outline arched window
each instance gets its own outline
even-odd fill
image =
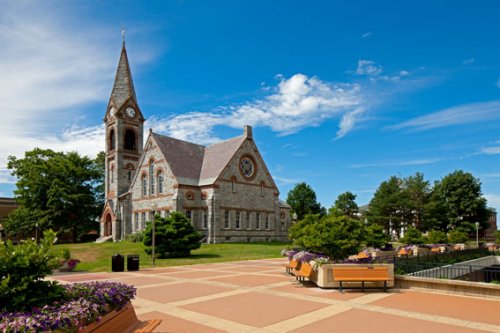
[[[152,160],[150,160],[149,165],[149,174],[150,180],[149,178],[150,184],[150,195],[154,195],[155,194],[155,190],[154,173],[154,161]]]
[[[114,165],[111,165],[109,177],[110,179],[110,183],[113,184],[114,182]]]
[[[233,175],[233,177],[231,177],[231,189],[234,194],[236,191],[236,179]]]
[[[159,170],[157,174],[157,179],[158,184],[157,186],[159,195],[163,193],[163,183],[164,179],[163,174],[161,170]]]
[[[125,135],[124,148],[128,150],[136,150],[136,138],[134,130],[128,129],[125,131]]]
[[[147,194],[147,177],[144,173],[144,175],[142,175],[142,192],[143,196],[146,196]]]
[[[260,194],[263,198],[264,195],[264,189],[265,185],[264,182],[261,182],[260,186],[261,184]]]
[[[109,136],[109,148],[110,150],[114,150],[115,148],[115,133],[114,129],[111,129]]]

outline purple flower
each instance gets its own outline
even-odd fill
[[[61,302],[57,302],[52,305],[47,305],[42,308],[35,308],[30,312],[24,312],[11,313],[5,312],[0,314],[0,332],[24,332],[58,330],[69,331],[82,327],[94,321],[98,321],[105,312],[108,307],[112,309],[120,309],[128,302],[135,297],[136,289],[132,286],[114,282],[90,282],[88,283],[76,283],[72,285],[65,285],[67,292],[67,301]]]

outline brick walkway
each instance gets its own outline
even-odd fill
[[[297,283],[294,278],[286,274],[283,265],[285,260],[274,259],[215,264],[207,264],[167,268],[145,269],[137,272],[76,274],[56,276],[58,280],[69,282],[96,280],[120,281],[137,287],[137,297],[133,302],[137,314],[141,320],[158,318],[164,320],[155,332],[312,332],[316,333],[329,332],[371,332],[396,333],[403,332],[422,333],[437,332],[443,333],[482,332],[500,332],[500,300],[416,291],[392,289],[387,294],[380,290],[359,291],[350,289],[341,294],[336,290],[323,290],[312,285]]]

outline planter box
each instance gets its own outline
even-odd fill
[[[428,254],[431,250],[429,248],[421,247],[417,247],[413,249],[413,255],[423,255]]]
[[[387,287],[394,287],[394,268],[393,264],[325,264],[319,267],[317,271],[313,271],[310,281],[314,283],[321,288],[339,288],[339,282],[333,282],[333,266],[354,267],[361,267],[384,266],[388,266],[390,281],[387,282]],[[365,282],[365,288],[378,287],[383,288],[384,284],[383,282]],[[361,287],[361,282],[343,282],[343,287],[346,288],[356,287]]]
[[[376,258],[377,257],[392,257],[397,255],[397,251],[393,250],[391,251],[374,251],[371,253],[372,257]]]

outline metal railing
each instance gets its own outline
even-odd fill
[[[498,281],[500,284],[500,266],[496,265],[485,267],[483,266],[458,264],[442,266],[442,265],[418,263],[412,262],[403,263],[400,263],[396,271],[405,271],[407,275],[412,276],[439,279],[448,279],[469,281],[476,282],[486,282],[488,283]]]

